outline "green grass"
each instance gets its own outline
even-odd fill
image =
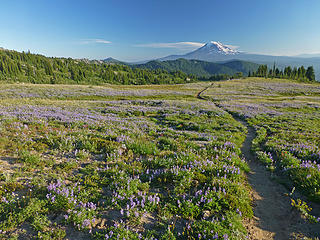
[[[257,135],[253,142],[252,148],[253,152],[257,153],[257,157],[272,170],[277,170],[278,174],[285,176],[291,183],[295,187],[308,197],[312,201],[320,202],[320,180],[319,176],[320,166],[320,137],[319,133],[320,125],[320,84],[305,84],[283,80],[261,79],[251,78],[243,81],[236,81],[220,83],[219,91],[214,87],[208,90],[207,94],[213,100],[229,111],[233,112],[246,119],[252,126],[256,128]]]
[[[253,215],[248,184],[245,174],[250,169],[242,158],[240,149],[248,130],[231,116],[226,110],[246,118],[258,133],[252,149],[271,170],[287,178],[300,191],[314,201],[319,201],[319,170],[301,167],[302,161],[307,160],[317,161],[314,154],[319,144],[319,92],[318,85],[297,84],[286,80],[268,80],[256,78],[215,83],[213,88],[208,89],[204,94],[210,98],[206,101],[196,99],[195,95],[209,83],[195,83],[182,85],[128,86],[74,86],[5,84],[0,87],[0,238],[49,239],[83,238],[90,239],[122,238],[131,239],[184,239],[213,238],[246,239],[247,234],[242,222]],[[243,106],[259,106],[245,113]],[[300,151],[291,151],[292,146],[301,147]]]

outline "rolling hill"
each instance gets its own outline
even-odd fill
[[[0,52],[0,82],[10,83],[14,82],[54,84],[90,84],[94,85],[99,84],[119,84],[128,85],[132,84],[136,85],[149,84],[170,84],[192,82],[197,81],[196,76],[190,76],[182,72],[170,72],[162,70],[155,70],[135,68],[121,63],[114,59],[110,59],[106,62],[98,60],[64,58],[48,57],[42,55],[15,51],[2,49]]]
[[[142,64],[133,65],[134,68],[142,68],[154,70],[157,69],[167,70],[168,72],[177,71],[181,71],[188,74],[193,74],[199,76],[208,76],[216,74],[224,74],[233,75],[238,72],[242,72],[245,76],[250,72],[258,70],[259,65],[254,63],[245,61],[237,60],[233,60],[225,62],[210,62],[198,60],[189,60],[181,58],[176,60],[163,61],[157,60],[152,61]]]

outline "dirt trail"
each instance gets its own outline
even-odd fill
[[[250,239],[256,240],[279,239],[299,239],[305,236],[310,237],[315,237],[320,236],[320,231],[319,226],[307,223],[300,215],[298,212],[292,209],[290,199],[286,194],[288,191],[285,187],[272,180],[269,172],[261,164],[257,163],[254,156],[251,151],[251,147],[252,141],[255,137],[255,130],[245,122],[239,119],[236,119],[248,128],[248,133],[241,149],[242,153],[250,167],[251,171],[248,175],[248,181],[252,188],[252,193],[254,214],[254,218],[244,224],[249,232]]]
[[[211,87],[213,86],[213,82],[212,84],[208,86],[196,94],[196,97],[199,99],[205,100],[206,99],[202,97],[201,94]]]
[[[251,151],[252,140],[255,138],[255,130],[244,121],[234,116],[234,118],[242,124],[247,127],[248,131],[246,138],[241,149],[243,156],[249,165],[251,170],[247,177],[252,190],[252,195],[254,215],[253,219],[247,220],[244,224],[249,234],[249,238],[252,240],[269,240],[274,239],[278,240],[297,239],[304,239],[304,237],[320,237],[320,228],[318,223],[317,225],[308,223],[302,218],[298,212],[293,210],[290,203],[290,198],[285,194],[289,192],[283,185],[271,180],[270,172],[267,171],[265,167],[258,163]],[[205,99],[201,95],[207,88],[197,94],[198,99]]]

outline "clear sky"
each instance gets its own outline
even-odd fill
[[[294,55],[304,53],[320,53],[320,0],[196,0],[60,0],[0,0],[0,47],[43,54],[49,56],[59,56],[79,58],[102,59],[108,57],[113,57],[121,60],[132,61],[161,57],[171,54],[182,54],[195,49],[203,43],[212,40],[239,47],[241,51],[258,53],[282,55]]]

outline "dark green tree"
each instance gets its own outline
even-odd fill
[[[310,81],[315,81],[315,74],[313,66],[309,66],[307,69],[306,74],[307,79]]]

